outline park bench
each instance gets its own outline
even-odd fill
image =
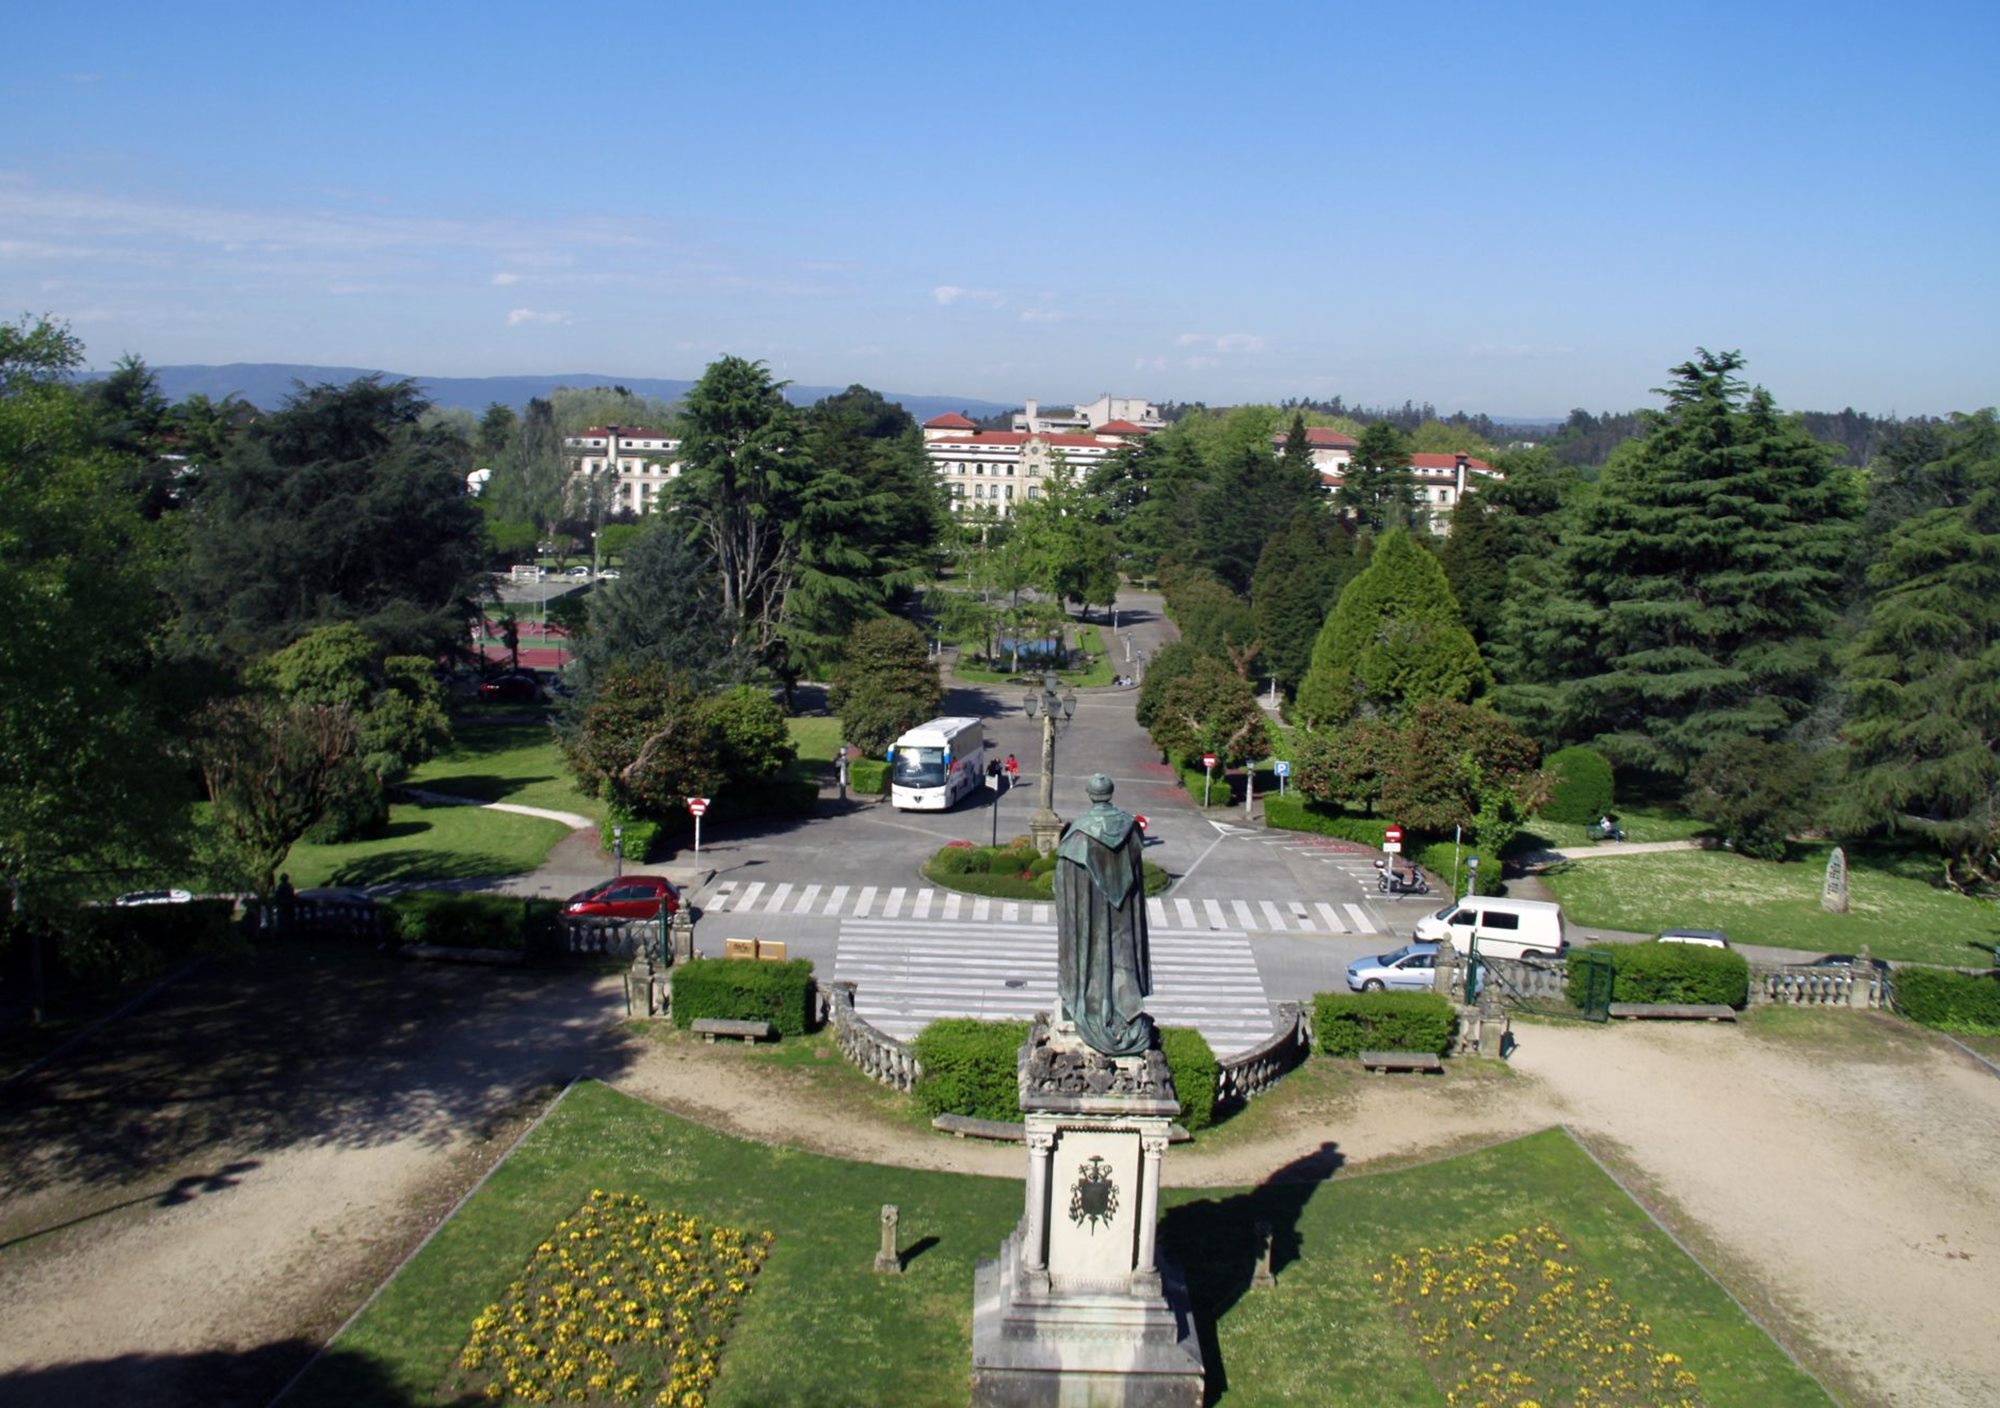
[[[960,1115],[952,1113],[935,1115],[932,1121],[933,1128],[960,1138],[975,1138],[1022,1143],[1026,1136],[1026,1123],[995,1120]],[[1192,1139],[1190,1133],[1180,1124],[1170,1124],[1168,1133],[1169,1143],[1181,1143]]]
[[[1679,1019],[1736,1022],[1738,1014],[1731,1006],[1720,1004],[1665,1003],[1614,1003],[1609,1005],[1609,1015],[1614,1018],[1627,1019]]]
[[[691,1022],[691,1030],[711,1044],[720,1037],[736,1037],[748,1043],[771,1038],[775,1032],[769,1021],[740,1019],[698,1018]]]
[[[1359,1053],[1359,1061],[1365,1068],[1378,1075],[1392,1071],[1443,1072],[1445,1068],[1443,1059],[1434,1053],[1416,1052],[1363,1051]]]

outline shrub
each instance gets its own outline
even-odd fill
[[[1803,829],[1811,818],[1817,779],[1815,759],[1790,743],[1772,743],[1753,737],[1737,737],[1720,744],[1704,756],[1691,770],[1685,799],[1690,810],[1715,822],[1742,855],[1772,860],[1784,860],[1789,837]]]
[[[1908,1018],[1926,1026],[1972,1034],[2000,1034],[2000,974],[1973,975],[1937,968],[1906,967],[1895,970],[1894,989],[1897,1008]]]
[[[676,1027],[686,1031],[696,1019],[767,1020],[781,1036],[801,1036],[809,1029],[812,1009],[813,965],[806,958],[777,963],[751,959],[695,959],[673,968],[671,1013]]]
[[[1267,828],[1297,831],[1349,840],[1379,849],[1389,822],[1383,819],[1347,814],[1335,805],[1307,800],[1295,794],[1266,797],[1263,803]]]
[[[1540,816],[1554,822],[1582,825],[1595,824],[1614,808],[1614,777],[1611,763],[1597,750],[1582,746],[1572,746],[1552,753],[1543,764],[1551,780],[1550,800],[1539,812]]]
[[[1748,1001],[1748,962],[1737,952],[1693,944],[1647,943],[1592,946],[1589,951],[1610,953],[1613,964],[1612,1001],[1624,1003],[1674,1003],[1721,1004],[1741,1009]],[[1572,989],[1576,981],[1579,961],[1573,954],[1567,962]]]
[[[948,846],[938,852],[930,864],[932,871],[940,875],[962,876],[977,871],[983,872],[983,867],[975,849],[967,846]]]
[[[388,901],[395,932],[404,943],[456,948],[491,949],[537,954],[557,949],[557,921],[562,905],[557,901],[409,890]]]
[[[614,846],[613,825],[622,826],[623,852],[624,859],[635,864],[644,863],[659,841],[666,828],[662,821],[615,817],[606,818],[600,827],[600,843],[604,852],[610,855]]]
[[[1321,1052],[1333,1056],[1353,1056],[1364,1050],[1446,1053],[1455,1030],[1456,1015],[1449,1001],[1440,994],[1416,992],[1388,992],[1363,994],[1321,993],[1314,998],[1315,1028]]]
[[[1212,1049],[1199,1031],[1191,1028],[1161,1028],[1161,1044],[1171,1070],[1176,1093],[1180,1102],[1180,1123],[1192,1133],[1213,1124],[1219,1063]]]
[[[934,1116],[948,1113],[993,1120],[1016,1121],[1022,1118],[1019,1102],[1018,1053],[1029,1031],[1027,1022],[988,1022],[971,1019],[944,1019],[927,1024],[918,1034],[913,1045],[923,1073],[912,1091],[926,1112]]]
[[[153,978],[198,949],[217,947],[227,941],[234,900],[206,899],[186,903],[121,907],[106,905],[83,908],[56,922],[52,964],[59,973],[85,986],[111,986]],[[26,920],[18,942],[27,943]]]
[[[890,765],[886,760],[869,758],[849,759],[849,788],[856,795],[887,795],[889,791]]]
[[[1201,765],[1197,757],[1192,763],[1183,762],[1176,765],[1184,789],[1197,806],[1202,805],[1205,794],[1211,807],[1227,807],[1233,804],[1234,794],[1231,779],[1225,766],[1220,761],[1211,775]]]
[[[1406,853],[1423,868],[1432,881],[1434,893],[1446,898],[1460,897],[1467,894],[1498,895],[1504,890],[1501,864],[1491,855],[1463,845],[1458,849],[1457,892],[1453,894],[1453,842],[1447,841],[1430,843],[1410,853],[1406,842]],[[1476,854],[1481,862],[1475,873],[1467,863]],[[1472,882],[1476,872],[1476,888]]]

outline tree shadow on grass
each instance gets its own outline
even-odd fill
[[[1207,1372],[1207,1402],[1214,1403],[1229,1387],[1216,1332],[1217,1325],[1251,1289],[1259,1265],[1258,1222],[1271,1225],[1271,1266],[1279,1278],[1305,1251],[1300,1225],[1305,1208],[1321,1186],[1338,1172],[1346,1160],[1334,1142],[1326,1141],[1314,1151],[1284,1164],[1249,1192],[1179,1203],[1166,1211],[1160,1227],[1160,1246],[1185,1272]]]
[[[379,852],[354,858],[338,866],[328,882],[333,886],[362,888],[375,885],[421,881],[461,881],[503,876],[521,871],[518,860],[483,852],[411,848]]]
[[[14,1408],[167,1408],[262,1408],[308,1363],[319,1346],[304,1338],[290,1338],[240,1350],[217,1350],[167,1355],[129,1354],[0,1373],[0,1400]],[[453,1400],[407,1394],[370,1356],[336,1347],[319,1360],[302,1390],[283,1399],[286,1408],[338,1404],[361,1408],[413,1408],[417,1404],[467,1405],[480,1401],[469,1394]]]
[[[503,801],[531,786],[557,780],[553,774],[532,775],[488,773],[467,771],[427,777],[421,782],[409,782],[401,785],[417,791],[469,798],[484,802]]]

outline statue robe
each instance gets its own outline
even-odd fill
[[[1090,808],[1067,829],[1058,847],[1054,886],[1059,939],[1058,988],[1063,1013],[1094,1050],[1113,1057],[1145,1053],[1153,1041],[1152,1021],[1141,1008],[1152,990],[1142,854],[1143,838],[1130,814],[1102,802]]]

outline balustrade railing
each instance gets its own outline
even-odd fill
[[[582,917],[566,917],[558,921],[562,951],[569,954],[614,956],[625,958],[648,957],[657,965],[664,966],[668,961],[664,944],[664,926],[659,920],[635,920],[619,921]]]
[[[1278,1079],[1301,1063],[1311,1052],[1310,1017],[1300,1003],[1279,1003],[1278,1028],[1268,1040],[1220,1065],[1217,1076],[1216,1102],[1219,1108],[1245,1103],[1273,1086]]]
[[[834,1030],[836,1044],[845,1056],[867,1075],[881,1083],[907,1093],[921,1076],[922,1068],[913,1051],[905,1044],[874,1027],[857,1013],[854,998],[856,984],[846,981],[835,981],[827,987],[827,1015]]]

